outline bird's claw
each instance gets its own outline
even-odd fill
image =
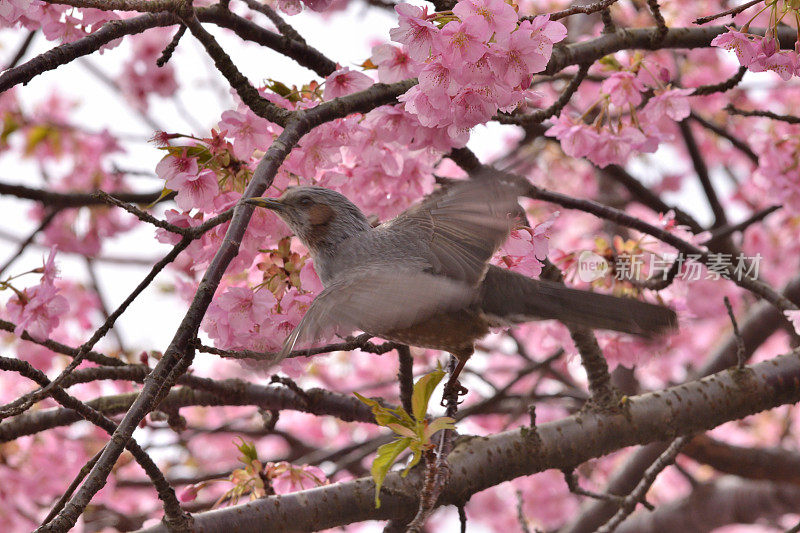
[[[446,407],[452,400],[457,405],[463,402],[458,400],[458,398],[467,394],[468,393],[468,389],[462,386],[457,379],[453,380],[451,379],[446,384],[443,393],[441,404],[442,407]]]

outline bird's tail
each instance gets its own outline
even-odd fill
[[[483,282],[479,304],[483,313],[497,320],[498,324],[520,323],[534,320],[553,319],[569,324],[579,325],[597,329],[606,329],[650,337],[677,328],[677,315],[670,308],[626,298],[569,288],[561,284],[543,280],[537,280],[491,265]]]

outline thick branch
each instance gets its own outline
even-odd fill
[[[718,471],[750,479],[790,483],[800,486],[800,453],[794,450],[779,448],[753,448],[734,445],[719,441],[706,435],[700,435],[691,440],[683,449],[682,453],[701,463],[711,466]]]
[[[333,393],[320,389],[310,389],[301,396],[286,387],[260,386],[238,380],[219,381],[188,376],[184,376],[178,380],[186,387],[173,390],[159,403],[158,410],[171,411],[190,406],[221,406],[226,405],[255,406],[267,410],[295,410],[318,415],[331,415],[345,421],[374,422],[374,417],[369,408],[352,396]],[[27,413],[0,423],[0,442],[8,442],[23,436],[70,424],[81,420],[81,416],[71,409],[51,408]],[[138,393],[126,393],[98,398],[84,403],[104,414],[110,416],[126,412],[135,403]],[[117,369],[90,369],[104,372],[96,372],[97,379],[103,379],[104,373],[115,377],[110,379],[128,379],[141,382],[147,373],[137,366]]]
[[[745,346],[747,358],[776,331],[781,322],[780,314],[773,306],[766,302],[761,302],[753,307],[740,325],[740,333]],[[645,470],[667,447],[667,443],[653,443],[639,449],[627,463],[613,475],[605,491],[612,494],[622,494],[632,491]],[[561,529],[559,533],[592,533],[615,512],[616,508],[604,502],[588,502],[577,517],[566,526]],[[706,376],[723,370],[737,364],[738,343],[734,335],[730,335],[696,372],[695,376]],[[791,282],[784,288],[783,293],[786,297],[794,301],[800,301],[800,276]]]
[[[724,26],[711,26],[702,28],[669,28],[660,41],[656,41],[660,34],[659,28],[641,28],[621,30],[582,42],[554,48],[551,58],[543,74],[553,74],[562,70],[567,66],[576,64],[591,63],[609,54],[625,49],[690,49],[708,47],[713,38],[729,30]],[[793,49],[797,31],[789,27],[780,27],[778,34],[782,49]],[[751,28],[750,33],[764,35],[764,28]]]
[[[0,182],[0,195],[14,196],[18,198],[36,201],[44,205],[65,208],[73,208],[87,206],[105,205],[105,201],[100,197],[96,195],[96,191],[81,193],[60,193],[49,190],[33,188],[25,186]],[[114,192],[105,193],[121,201],[137,204],[150,204],[160,198],[161,191],[149,193]]]
[[[795,514],[800,503],[800,488],[794,485],[739,480],[732,477],[726,477],[699,486],[684,498],[659,505],[654,511],[638,512],[621,524],[615,533],[670,533],[678,531],[697,533],[708,533],[724,526],[736,523],[755,523],[762,518],[775,519],[785,514]]]
[[[742,371],[725,371],[707,378],[661,391],[630,398],[625,413],[585,412],[558,421],[537,425],[535,438],[531,438],[530,430],[513,430],[490,436],[463,439],[448,457],[452,471],[451,478],[438,503],[444,505],[462,503],[472,494],[511,479],[553,468],[563,469],[627,446],[674,438],[678,435],[704,431],[720,424],[784,404],[800,401],[800,354],[794,352],[748,367]],[[277,497],[271,497],[235,507],[194,515],[196,530],[202,532],[235,530],[242,533],[275,530],[290,522],[297,531],[319,530],[370,519],[384,520],[404,516],[417,505],[420,468],[403,478],[395,472],[386,477],[379,510],[374,507],[374,485],[370,479],[360,479]],[[161,525],[145,531],[152,533],[165,531]]]

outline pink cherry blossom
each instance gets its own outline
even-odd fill
[[[422,70],[419,74],[419,87],[421,91],[425,92],[427,98],[436,106],[443,109],[449,105],[450,98],[458,92],[459,86],[452,77],[451,70],[439,62],[429,62]]]
[[[553,125],[549,129],[545,131],[545,135],[550,135],[555,137],[561,141],[562,147],[566,154],[575,157],[581,157],[587,155],[597,143],[600,135],[596,129],[581,122],[575,122],[566,111],[562,111],[559,117],[553,121]]]
[[[268,121],[254,114],[251,110],[248,109],[242,113],[232,110],[228,110],[222,113],[219,128],[227,131],[229,136],[234,139],[234,153],[239,159],[248,160],[252,157],[255,150],[266,150],[273,138],[273,131]]]
[[[404,44],[410,57],[417,61],[424,61],[430,55],[434,40],[439,31],[428,19],[427,6],[421,8],[410,4],[402,3],[395,6],[395,10],[399,16],[399,27],[390,29],[390,36],[393,41]]]
[[[732,28],[727,32],[719,35],[711,41],[711,45],[734,51],[741,65],[745,66],[749,66],[758,55],[758,46],[748,34],[740,32]]]
[[[203,211],[212,210],[214,205],[213,200],[219,192],[218,178],[214,171],[208,169],[204,169],[197,174],[183,173],[178,173],[166,182],[166,187],[177,192],[175,200],[179,208],[185,211],[189,211],[193,208],[197,208]]]
[[[547,258],[549,246],[549,236],[550,230],[559,214],[555,212],[550,218],[532,228],[525,227],[512,231],[508,239],[501,247],[495,260],[496,263],[528,276],[537,276],[541,273],[543,260]]]
[[[647,140],[642,132],[635,127],[625,126],[618,132],[612,132],[609,130],[602,130],[598,138],[598,143],[588,155],[589,159],[602,168],[610,164],[620,164],[625,162],[632,151]]]
[[[630,105],[637,106],[642,100],[642,93],[645,89],[644,84],[631,72],[624,71],[614,73],[601,83],[601,91],[609,96],[611,103],[620,107],[624,107]]]
[[[155,171],[158,176],[166,181],[170,181],[183,174],[196,175],[199,171],[198,164],[196,158],[188,157],[184,149],[182,156],[169,155],[165,156],[156,166]]]
[[[59,324],[61,316],[70,308],[66,299],[59,294],[59,290],[54,284],[55,274],[54,258],[56,253],[55,247],[42,268],[43,274],[39,285],[24,290],[10,299],[6,306],[6,312],[10,320],[16,324],[14,333],[19,336],[26,330],[33,338],[41,340],[46,339],[49,335]]]
[[[488,24],[482,17],[473,16],[463,21],[453,21],[444,26],[434,43],[434,49],[437,54],[441,54],[441,63],[449,68],[458,68],[465,63],[474,62],[481,58],[488,49],[486,42],[491,35]]]
[[[369,88],[374,82],[370,77],[358,71],[351,71],[348,67],[344,67],[327,76],[325,81],[324,98],[327,100],[350,94]]]
[[[214,299],[209,307],[204,320],[204,328],[211,337],[215,339],[219,346],[230,348],[241,347],[249,347],[248,338],[259,331],[259,327],[265,320],[277,302],[275,296],[268,290],[254,291],[245,287],[231,287]]]
[[[284,494],[312,488],[323,485],[328,483],[327,478],[322,470],[315,466],[306,465],[298,466],[282,462],[268,465],[267,470],[267,475],[271,480],[273,488],[277,494]]]
[[[493,70],[505,82],[512,87],[516,87],[529,78],[532,74],[543,70],[547,63],[549,57],[539,53],[539,47],[531,36],[531,32],[521,28],[508,36],[501,36],[497,41],[497,46],[492,47],[492,50],[488,57]]]
[[[793,51],[782,51],[768,56],[762,53],[753,60],[748,66],[749,70],[755,72],[772,71],[779,75],[785,82],[793,77],[798,67],[798,55]]]
[[[0,21],[3,27],[11,27],[31,9],[32,4],[36,5],[37,2],[30,0],[8,0],[0,3]]]
[[[303,3],[309,7],[313,11],[321,12],[326,10],[333,4],[333,0],[303,0]]]
[[[516,28],[518,18],[514,8],[503,0],[460,0],[453,9],[453,13],[463,20],[475,15],[483,17],[486,21],[490,30],[500,35],[509,33]]]
[[[381,82],[386,83],[392,83],[413,77],[419,71],[420,65],[410,57],[407,51],[395,46],[388,44],[383,44],[373,47],[371,60],[378,68],[378,75]]]
[[[680,121],[689,116],[690,112],[689,102],[687,97],[693,93],[694,89],[670,89],[662,91],[656,91],[656,95],[648,101],[641,114],[651,121],[658,122],[661,118],[665,116],[675,121]]]

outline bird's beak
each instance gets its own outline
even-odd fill
[[[261,207],[275,211],[280,211],[284,209],[284,204],[279,200],[274,198],[262,197],[245,198],[244,202],[260,207]]]

